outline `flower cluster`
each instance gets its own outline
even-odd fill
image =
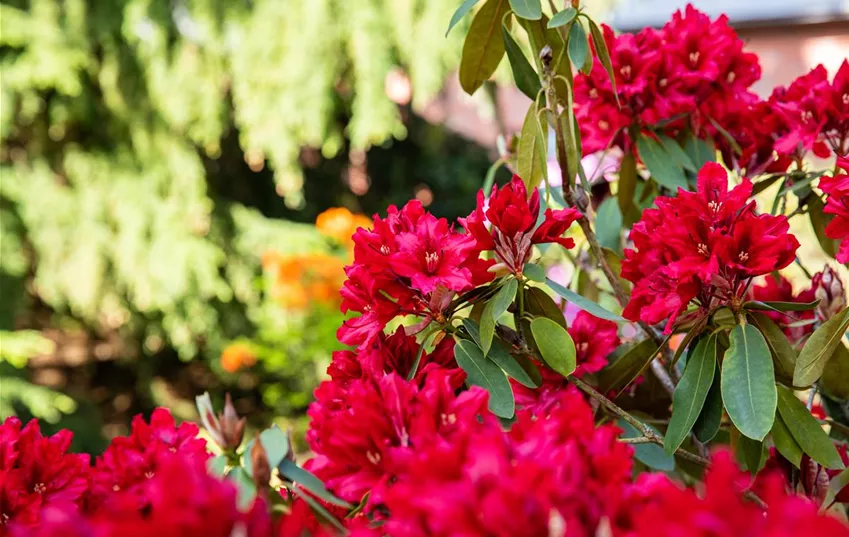
[[[827,535],[837,537],[849,537],[849,529],[834,518],[817,515],[817,504],[786,493],[783,480],[777,475],[768,476],[759,492],[769,508],[765,511],[743,497],[749,486],[750,478],[741,473],[727,450],[714,454],[711,467],[706,475],[702,495],[683,487],[661,474],[647,474],[638,479],[630,501],[635,505],[631,518],[632,530],[623,534],[629,537],[671,537],[683,535],[695,537],[708,537],[743,534],[754,537],[793,537],[803,535]]]
[[[401,209],[391,205],[386,218],[374,217],[372,230],[359,228],[354,235],[354,261],[345,270],[348,279],[342,288],[342,311],[361,313],[358,317],[346,320],[337,335],[342,343],[362,347],[368,346],[383,330],[387,322],[398,316],[415,315],[424,317],[423,326],[433,319],[442,320],[446,309],[455,295],[473,288],[492,279],[493,275],[487,269],[492,264],[480,259],[480,250],[471,236],[457,232],[443,219],[426,212],[419,201],[410,201]]]
[[[676,198],[658,197],[655,201],[657,208],[645,210],[640,221],[632,228],[630,236],[635,248],[626,250],[622,268],[622,276],[635,284],[631,299],[623,314],[626,318],[654,324],[668,319],[666,331],[671,332],[679,315],[694,301],[706,312],[719,305],[733,304],[744,296],[753,278],[785,267],[793,261],[799,243],[788,231],[790,226],[786,217],[755,213],[755,201],[747,201],[752,192],[752,183],[746,180],[728,192],[728,176],[721,166],[709,162],[698,173],[698,192],[679,191]]]
[[[688,126],[696,132],[716,132],[710,120],[726,113],[727,108],[737,108],[758,100],[748,88],[760,78],[761,71],[756,54],[743,51],[743,42],[729,25],[726,15],[713,20],[689,5],[684,12],[678,12],[659,30],[647,28],[636,34],[621,34],[616,37],[608,26],[602,28],[610,54],[616,86],[615,91],[601,62],[595,62],[589,75],[577,75],[575,79],[576,116],[580,125],[584,153],[589,154],[614,145],[630,151],[634,140],[630,137],[644,128],[664,126],[664,131],[673,134]]]
[[[849,264],[849,175],[844,173],[828,177],[821,178],[819,184],[821,190],[828,196],[824,210],[825,213],[833,215],[831,222],[825,227],[825,234],[830,238],[841,240],[836,258],[839,262]],[[849,170],[849,160],[846,166]]]
[[[539,225],[540,197],[539,191],[535,189],[529,197],[523,180],[515,174],[510,182],[500,189],[494,185],[490,198],[486,199],[482,190],[478,192],[476,208],[468,217],[460,221],[477,243],[477,249],[485,251],[494,251],[498,260],[493,269],[505,269],[511,273],[521,276],[523,267],[530,260],[533,244],[556,243],[568,249],[574,247],[574,241],[570,238],[562,236],[580,214],[575,208],[555,210],[547,208]]]
[[[315,253],[289,256],[285,256],[275,252],[266,252],[262,261],[264,270],[270,279],[270,296],[283,307],[294,310],[304,310],[316,303],[336,307],[339,303],[338,291],[345,279],[344,262],[340,257],[324,253]]]

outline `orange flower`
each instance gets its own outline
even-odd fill
[[[373,222],[366,216],[359,214],[354,214],[344,207],[329,208],[317,216],[316,222],[316,226],[321,233],[336,240],[342,244],[351,247],[353,246],[352,236],[358,227],[370,228]]]
[[[257,359],[250,346],[246,343],[233,343],[227,346],[222,353],[220,358],[222,367],[227,372],[234,373],[244,367],[250,367],[254,365]]]
[[[339,291],[345,278],[343,261],[338,257],[322,253],[316,253],[290,257],[274,256],[267,254],[263,258],[275,259],[264,266],[272,274],[271,296],[285,307],[292,309],[305,309],[313,302],[334,306],[339,304]]]

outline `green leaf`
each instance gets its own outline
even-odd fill
[[[805,303],[793,302],[771,301],[748,301],[743,304],[743,308],[750,310],[760,310],[780,312],[795,311],[807,311],[815,309],[819,304],[821,300],[816,300],[814,301]]]
[[[658,351],[658,347],[652,339],[646,339],[635,345],[630,344],[622,355],[599,373],[599,389],[604,394],[614,391],[617,395],[644,371]]]
[[[551,29],[559,27],[567,24],[573,20],[577,14],[577,12],[574,8],[570,7],[556,13],[547,24],[547,28]]]
[[[459,70],[459,78],[462,88],[469,94],[473,94],[495,71],[505,52],[503,39],[499,32],[499,27],[505,14],[509,12],[509,6],[507,0],[487,0],[482,8],[475,14],[464,43]]]
[[[766,461],[766,455],[763,442],[741,435],[737,443],[738,457],[745,465],[747,470],[754,476],[762,468]]]
[[[664,149],[657,141],[650,137],[643,134],[638,137],[637,142],[637,146],[640,157],[643,161],[651,174],[651,177],[661,185],[670,190],[674,191],[678,188],[687,188],[687,181],[682,168],[675,164],[674,159],[669,156]]]
[[[583,66],[586,61],[586,58],[589,52],[589,47],[586,32],[579,20],[574,20],[571,24],[568,36],[568,55],[574,66]]]
[[[849,350],[844,344],[838,344],[832,357],[827,363],[820,381],[819,385],[823,393],[833,398],[843,400],[849,400]]]
[[[790,389],[779,385],[777,389],[778,395],[778,412],[792,435],[803,451],[807,454],[816,462],[829,469],[840,469],[844,467],[842,460],[834,444],[811,413]]]
[[[595,219],[597,239],[600,245],[616,252],[621,251],[621,241],[622,215],[616,200],[614,197],[607,197],[600,205]]]
[[[820,378],[829,360],[833,355],[842,338],[849,327],[849,308],[845,308],[818,328],[807,340],[799,355],[793,377],[793,385],[798,386],[808,386]]]
[[[667,155],[671,156],[672,158],[678,166],[684,169],[695,173],[697,170],[694,163],[678,143],[676,140],[664,135],[659,135],[658,140],[661,146]]]
[[[773,443],[780,454],[798,468],[800,468],[803,453],[802,449],[794,438],[780,414],[776,418],[771,432]]]
[[[288,480],[301,486],[311,493],[327,503],[348,509],[352,508],[352,505],[331,493],[320,479],[310,472],[298,466],[295,462],[287,458],[281,461],[277,468],[281,475]]]
[[[709,391],[712,385],[716,368],[717,336],[711,335],[700,340],[692,353],[688,357],[684,372],[674,392],[672,416],[666,434],[664,442],[664,449],[669,454],[674,453],[689,433],[700,415]]]
[[[479,328],[477,324],[473,319],[469,318],[463,318],[462,323],[463,327],[470,336],[477,346],[478,345],[480,348],[480,337]]]
[[[700,415],[693,427],[693,431],[696,437],[700,442],[705,443],[709,442],[716,436],[720,429],[723,413],[723,408],[720,385],[720,374],[719,364],[717,363],[713,381],[705,401]]]
[[[612,65],[607,44],[604,38],[603,33],[598,25],[593,20],[588,18],[589,25],[594,46],[596,53],[600,60],[608,75],[617,104],[619,104],[619,99]]]
[[[726,352],[722,367],[721,378],[722,398],[729,417],[742,434],[749,438],[760,441],[770,432],[774,421],[777,402],[773,363],[768,345],[759,331],[751,323],[735,326],[730,333],[730,347]]]
[[[530,375],[508,351],[500,341],[495,340],[490,350],[488,357],[500,367],[507,375],[526,387],[535,388],[540,385]]]
[[[697,320],[681,341],[676,349],[669,366],[670,368],[675,365],[686,350],[691,347],[694,349],[693,342],[702,332],[708,321],[708,316],[703,316]]]
[[[266,452],[271,467],[274,468],[289,454],[290,447],[288,435],[275,425],[259,433],[259,437]],[[252,465],[250,457],[250,453],[256,439],[249,442],[243,452],[241,460],[242,466],[249,475],[252,476]]]
[[[547,286],[560,296],[576,306],[580,309],[589,313],[599,318],[621,323],[627,322],[622,317],[607,310],[594,302],[547,278],[546,281]]]
[[[207,464],[207,467],[210,474],[217,477],[222,477],[225,475],[228,464],[227,457],[224,455],[219,455],[210,459]]]
[[[623,157],[620,165],[617,196],[621,214],[626,215],[632,211],[636,210],[634,200],[637,184],[637,175],[635,158],[631,152],[627,152]]]
[[[714,127],[726,140],[732,148],[734,152],[738,155],[742,154],[742,149],[734,138],[730,134],[727,130],[720,125],[717,121],[710,117],[709,120]]]
[[[256,487],[250,475],[241,467],[237,467],[227,474],[227,479],[234,483],[237,489],[237,501],[240,508],[243,509],[249,508],[256,495]]]
[[[673,456],[667,454],[661,446],[653,443],[637,444],[633,445],[635,458],[650,468],[659,471],[669,472],[675,470],[675,460]],[[623,431],[621,437],[624,438],[638,438],[643,436],[642,433],[625,420],[621,418],[617,420],[617,426]]]
[[[783,380],[787,382],[792,382],[794,372],[797,359],[797,355],[795,351],[782,330],[767,316],[761,313],[753,312],[749,312],[748,316],[761,332],[765,339],[772,353],[776,368],[776,375]]]
[[[532,102],[525,117],[520,136],[518,147],[518,161],[517,165],[519,174],[525,184],[527,191],[531,192],[539,186],[545,175],[547,149],[543,129],[538,120],[536,103]],[[548,130],[546,122],[544,129]]]
[[[531,321],[530,326],[534,339],[542,357],[547,365],[564,376],[570,375],[576,369],[576,351],[574,343],[567,330],[553,320],[542,317],[537,317]]]
[[[784,181],[783,180],[787,177],[783,174],[774,174],[754,184],[753,189],[753,197],[761,193],[780,180]]]
[[[716,162],[716,151],[714,143],[712,139],[703,140],[695,136],[693,132],[688,130],[687,134],[684,141],[684,150],[694,165],[697,170],[701,169],[707,162]]]
[[[497,172],[501,167],[505,165],[505,161],[502,157],[494,163],[489,167],[485,176],[482,188],[483,192],[488,196],[491,192],[495,181],[495,176]]]
[[[809,219],[818,241],[823,250],[831,257],[835,257],[838,250],[838,242],[834,239],[832,239],[825,234],[825,229],[831,220],[830,216],[824,213],[824,204],[818,196],[812,195],[807,199]]]
[[[532,281],[540,283],[544,283],[546,277],[544,269],[538,265],[533,263],[526,263],[523,269],[523,273],[526,277]]]
[[[542,12],[540,0],[510,0],[510,6],[513,12],[518,16],[524,19],[533,20],[539,20],[542,16]]]
[[[479,0],[465,0],[456,10],[452,16],[448,27],[446,31],[445,36],[447,37],[452,28],[470,11]]]
[[[489,408],[495,415],[505,418],[513,417],[515,410],[515,403],[511,387],[507,378],[504,373],[495,363],[484,356],[481,349],[472,342],[467,340],[458,340],[455,345],[455,358],[462,369],[467,373],[467,384],[481,387],[489,392]]]
[[[542,289],[534,287],[530,287],[525,290],[525,305],[526,311],[534,316],[545,317],[555,321],[566,330],[567,324],[561,308],[557,305],[549,294]]]
[[[493,338],[495,331],[496,322],[504,313],[513,301],[515,297],[518,285],[517,280],[511,277],[486,304],[480,323],[480,346],[484,353],[484,355],[488,354]]]
[[[541,83],[538,75],[527,59],[522,50],[506,26],[502,25],[502,33],[506,52],[512,71],[516,85],[522,92],[532,100],[536,100],[538,94],[541,89]]]

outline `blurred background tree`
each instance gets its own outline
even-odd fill
[[[0,287],[0,414],[34,415],[77,432],[78,448],[97,452],[105,436],[123,433],[131,415],[165,403],[184,417],[192,416],[191,397],[206,389],[234,392],[239,410],[261,421],[280,414],[296,419],[303,414],[318,377],[337,344],[334,333],[341,319],[335,300],[309,300],[308,308],[288,308],[272,295],[281,267],[261,260],[270,253],[301,267],[311,255],[335,256],[339,270],[346,259],[345,246],[317,231],[312,222],[326,208],[340,206],[366,215],[419,196],[436,214],[452,217],[468,211],[492,156],[485,150],[419,118],[419,113],[443,86],[447,73],[459,62],[461,30],[443,37],[457,0],[184,0],[4,0],[0,6],[0,137]]]

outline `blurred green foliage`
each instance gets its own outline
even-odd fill
[[[277,310],[265,295],[259,265],[267,249],[289,254],[330,250],[332,247],[310,224],[317,213],[334,204],[369,213],[404,201],[425,184],[436,199],[432,209],[448,217],[468,211],[490,159],[484,151],[420,120],[414,113],[439,91],[448,72],[458,61],[462,31],[443,34],[456,0],[4,0],[0,3],[0,335],[5,353],[40,354],[11,331],[26,329],[47,332],[57,347],[58,362],[47,365],[62,372],[66,382],[54,386],[78,399],[107,407],[105,422],[119,422],[129,413],[147,410],[165,397],[194,395],[200,388],[255,394],[256,404],[290,415],[303,413],[310,391],[335,345],[334,332],[341,316],[327,310],[297,315]],[[23,402],[29,413],[57,417],[40,402],[50,400],[40,385],[27,392],[26,375],[8,373],[10,364],[21,366],[27,357],[2,358],[0,415]],[[228,343],[247,338],[256,348],[260,363],[248,374],[225,374],[216,360]],[[343,180],[351,152],[367,151],[371,188],[365,195],[355,196]],[[386,75],[402,71],[413,91],[411,106],[400,106],[386,96]],[[84,363],[62,361],[64,340],[82,335]],[[185,367],[185,361],[206,355],[203,371]],[[72,413],[78,410],[57,398],[50,408]],[[157,389],[156,379],[167,379],[170,390]],[[131,393],[131,402],[116,401],[121,392]]]

